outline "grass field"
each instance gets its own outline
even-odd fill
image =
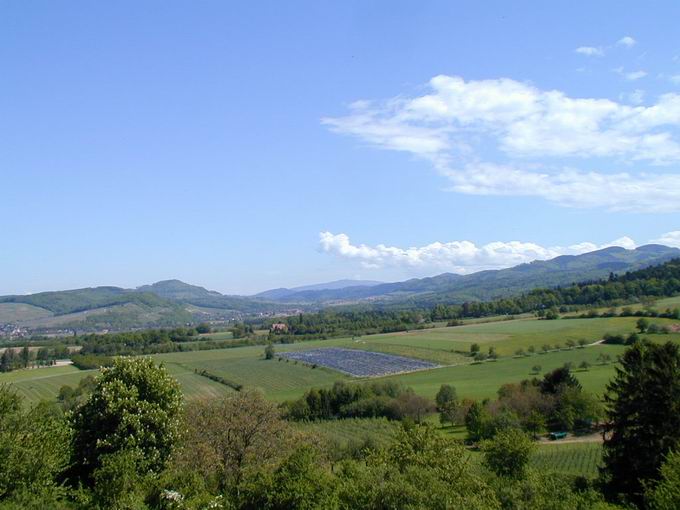
[[[476,323],[455,327],[443,327],[409,332],[366,336],[357,339],[345,338],[304,342],[276,346],[276,351],[304,350],[322,347],[340,347],[361,349],[429,360],[445,366],[441,368],[389,377],[412,387],[419,394],[433,398],[442,383],[453,384],[461,397],[479,398],[494,397],[499,387],[505,382],[516,382],[533,376],[532,367],[540,365],[539,375],[570,362],[576,367],[584,360],[593,366],[587,371],[576,371],[576,375],[587,390],[601,394],[614,372],[614,364],[597,365],[597,358],[602,353],[608,354],[614,359],[625,350],[623,346],[593,345],[582,349],[562,350],[516,358],[513,353],[519,348],[526,349],[533,345],[539,352],[543,344],[566,346],[566,340],[586,339],[591,342],[601,339],[604,333],[631,333],[635,328],[636,318],[616,318],[543,320],[522,319]],[[314,369],[300,363],[263,359],[263,345],[228,349],[162,354],[153,356],[158,362],[162,361],[179,380],[188,398],[216,396],[232,390],[193,372],[204,370],[243,385],[248,389],[259,389],[269,398],[280,401],[299,397],[311,387],[331,386],[336,380],[349,380],[346,375],[320,367]],[[61,386],[76,384],[79,379],[91,372],[83,372],[71,367],[14,372],[0,375],[0,382],[12,382],[31,401],[54,397]],[[483,352],[493,345],[501,357],[495,362],[471,364],[471,358],[465,354],[472,343],[479,343]],[[652,335],[655,341],[680,341],[680,334]],[[664,319],[652,319],[654,323],[674,323]]]
[[[479,344],[483,353],[492,345],[500,356],[513,355],[518,348],[526,349],[532,345],[539,350],[544,343],[553,346],[558,343],[564,346],[566,341],[584,339],[590,342],[600,340],[605,333],[624,334],[634,332],[637,319],[633,317],[623,318],[611,318],[558,320],[554,321],[529,319],[522,319],[498,322],[491,322],[446,328],[438,328],[418,331],[363,337],[365,341],[375,345],[379,344],[395,346],[414,347],[436,351],[455,351],[468,352],[473,343]],[[654,319],[662,323],[671,322],[663,319]]]

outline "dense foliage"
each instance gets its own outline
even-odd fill
[[[340,381],[335,383],[331,388],[310,389],[302,398],[286,404],[287,416],[293,420],[326,420],[340,418],[363,418],[386,417],[392,419],[400,419],[409,418],[419,422],[425,415],[433,410],[434,406],[432,402],[420,396],[414,394],[412,390],[398,383],[387,381],[375,382],[367,384],[348,384]]]
[[[34,367],[40,367],[53,365],[57,360],[69,358],[69,350],[66,346],[29,348],[29,345],[24,345],[21,349],[9,347],[5,348],[0,356],[0,372],[8,372],[16,369]]]
[[[285,328],[278,330],[272,330],[270,336],[276,341],[284,343],[288,340],[310,338],[330,338],[334,337],[394,332],[431,327],[425,324],[428,315],[415,311],[396,312],[378,311],[344,311],[324,310],[320,312],[288,317],[284,320]]]
[[[643,500],[645,488],[653,484],[659,477],[659,471],[666,455],[680,446],[680,350],[677,345],[670,343],[660,345],[645,341],[638,341],[624,353],[616,370],[616,377],[607,387],[608,392],[605,398],[608,405],[608,419],[604,452],[605,467],[602,473],[603,481],[610,496],[640,504]]]
[[[473,442],[491,438],[500,432],[510,429],[520,429],[535,436],[545,431],[572,431],[578,433],[591,430],[601,420],[603,412],[601,404],[596,397],[583,391],[568,367],[562,367],[548,373],[541,380],[535,379],[525,380],[518,384],[507,383],[498,390],[498,400],[472,403],[449,404],[440,412],[447,417],[444,421],[457,422],[464,421],[468,434],[468,439]],[[456,413],[456,407],[463,409]],[[448,417],[448,413],[452,413],[453,417]]]
[[[674,295],[680,292],[680,259],[674,259],[666,263],[618,276],[612,273],[608,279],[591,282],[584,282],[568,286],[553,288],[539,288],[518,296],[485,302],[467,302],[460,305],[452,305],[438,304],[432,309],[431,318],[437,320],[496,315],[510,315],[561,308],[565,311],[585,306],[594,306],[598,307],[638,302],[646,298],[655,298]]]
[[[104,368],[87,402],[76,409],[72,417],[75,433],[73,443],[72,476],[89,484],[94,482],[95,471],[103,467],[105,458],[124,451],[130,454],[124,461],[134,458],[136,468],[145,472],[159,472],[164,466],[179,435],[179,417],[182,399],[178,383],[161,367],[156,367],[149,358],[117,358],[111,368]]]
[[[532,468],[533,434],[540,430],[541,418],[549,428],[552,419],[570,423],[597,419],[588,399],[567,366],[539,378],[501,387],[494,402],[459,401],[454,387],[444,385],[437,394],[437,409],[463,409],[471,430],[480,430],[481,454],[474,454],[462,441],[451,439],[429,424],[414,424],[419,417],[405,413],[395,436],[380,446],[366,443],[359,451],[340,450],[285,418],[302,411],[301,420],[340,420],[358,410],[375,408],[371,401],[385,398],[392,403],[414,395],[405,387],[384,382],[341,384],[329,389],[311,390],[304,398],[285,406],[277,406],[256,393],[241,391],[226,397],[192,401],[183,410],[177,382],[148,358],[121,358],[95,378],[86,379],[76,388],[62,388],[58,405],[42,404],[30,409],[8,388],[0,386],[0,509],[150,509],[157,510],[250,509],[452,509],[612,509],[592,480]],[[609,385],[609,425],[603,479],[608,495],[651,510],[676,508],[680,497],[680,470],[677,452],[680,354],[677,347],[638,341],[625,352],[616,379]],[[486,418],[493,422],[493,434],[484,435]]]

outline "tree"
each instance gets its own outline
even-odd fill
[[[584,360],[580,363],[579,367],[581,370],[588,371],[590,367],[591,366],[589,362]]]
[[[197,326],[196,327],[196,332],[199,334],[206,334],[210,333],[212,329],[210,325],[206,323],[202,323]]]
[[[31,353],[27,344],[22,348],[20,356],[21,362],[21,366],[26,369],[29,365],[31,357]]]
[[[282,418],[280,411],[275,405],[265,400],[259,392],[242,392],[230,397],[198,401],[188,405],[186,413],[186,424],[187,430],[183,447],[178,456],[179,463],[189,470],[200,473],[207,482],[220,492],[238,493],[247,471],[261,467],[285,456],[292,448],[294,436],[292,429]]]
[[[494,346],[490,346],[488,349],[488,358],[492,360],[494,360],[498,358],[497,351],[496,353],[496,349]]]
[[[13,355],[14,351],[10,348],[6,348],[0,357],[0,372],[7,372],[11,371],[14,367],[13,366]]]
[[[7,386],[0,384],[0,502],[14,499],[18,496],[27,492],[37,495],[43,493],[54,493],[59,494],[60,490],[56,481],[57,476],[65,469],[69,461],[70,430],[66,421],[47,404],[42,404],[30,409],[23,407],[21,399]]]
[[[429,414],[436,410],[431,400],[413,393],[407,392],[400,395],[391,402],[389,406],[393,418],[401,420],[407,418],[419,423]]]
[[[576,342],[572,339],[568,339],[565,343],[569,349],[573,349],[576,345]]]
[[[676,451],[668,454],[661,468],[659,483],[652,487],[647,488],[645,495],[645,499],[648,507],[652,510],[674,510],[680,508],[680,453]]]
[[[275,354],[275,350],[273,344],[269,343],[265,348],[264,352],[265,356],[265,359],[270,360],[274,358]]]
[[[478,402],[474,402],[469,409],[465,417],[465,424],[467,432],[467,439],[473,442],[476,442],[489,437],[492,433],[491,428],[491,423],[492,419],[487,408],[482,404]]]
[[[436,395],[435,400],[438,409],[442,410],[441,409],[448,405],[448,404],[457,400],[457,394],[456,390],[453,386],[446,384],[442,384],[439,390]]]
[[[588,341],[587,340],[582,338],[578,340],[578,344],[579,348],[584,348],[588,343]]]
[[[638,319],[636,323],[636,326],[640,333],[645,333],[649,327],[650,324],[648,319],[647,319],[643,317],[639,319]]]
[[[136,465],[143,472],[161,472],[177,441],[180,429],[180,417],[182,397],[177,381],[172,378],[162,366],[156,366],[151,358],[116,358],[112,367],[103,369],[88,400],[74,412],[72,419],[74,432],[72,481],[80,480],[87,484],[93,483],[93,472],[101,466],[103,456],[126,450],[137,450],[139,460]]]
[[[474,355],[480,352],[480,348],[479,344],[475,343],[473,343],[470,347],[470,351],[471,355]]]
[[[559,316],[556,310],[551,309],[546,312],[545,317],[546,320],[554,320],[559,319]]]
[[[680,445],[680,349],[670,342],[659,346],[643,339],[627,349],[622,358],[614,379],[607,387],[605,401],[608,407],[604,447],[604,467],[600,473],[609,497],[620,496],[637,504],[641,504],[643,499],[643,487],[659,478],[659,471],[666,455]]]
[[[531,455],[535,448],[535,444],[525,433],[518,429],[507,429],[498,432],[493,439],[484,442],[482,448],[484,455],[484,465],[499,476],[511,478],[520,479],[525,476],[527,466]]]
[[[541,365],[534,365],[532,368],[532,373],[536,375],[539,374],[542,368]]]
[[[270,476],[259,474],[252,483],[247,484],[240,498],[242,508],[257,508],[273,510],[285,510],[289,509],[310,510],[326,508],[336,508],[336,480],[322,464],[322,460],[318,452],[311,446],[300,446],[277,467]]]
[[[566,387],[573,387],[581,389],[581,385],[571,372],[569,366],[564,366],[556,369],[549,373],[545,374],[544,379],[540,383],[540,389],[543,394],[556,394]]]

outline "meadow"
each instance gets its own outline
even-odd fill
[[[478,322],[455,327],[443,327],[399,333],[311,341],[275,346],[276,352],[297,351],[331,347],[351,348],[397,355],[435,362],[442,367],[406,374],[400,374],[386,377],[412,387],[416,393],[433,398],[442,383],[455,385],[460,397],[479,398],[494,397],[502,384],[537,376],[567,363],[572,363],[576,375],[585,389],[601,395],[614,372],[615,363],[599,364],[598,357],[606,353],[613,360],[625,350],[624,346],[596,344],[580,348],[566,349],[566,341],[584,339],[591,344],[600,340],[605,333],[628,334],[635,330],[636,317],[613,318],[540,320],[530,318]],[[231,388],[197,373],[203,370],[242,385],[245,389],[260,390],[271,400],[280,401],[296,398],[312,387],[326,387],[339,380],[356,380],[336,371],[319,366],[315,367],[293,360],[264,360],[262,345],[227,349],[159,354],[152,357],[163,363],[180,382],[187,399],[215,396],[232,392]],[[63,384],[73,385],[93,371],[80,371],[73,367],[57,367],[0,374],[0,383],[10,382],[32,403],[44,398],[53,399]],[[473,342],[479,344],[482,353],[493,346],[499,356],[498,360],[475,363],[468,353]],[[651,335],[654,341],[680,340],[680,334]],[[530,346],[535,346],[536,353],[524,356],[513,354],[520,348],[527,353]],[[579,370],[578,366],[584,361],[591,365],[588,370]],[[651,319],[660,324],[674,323],[667,319]],[[551,345],[551,351],[543,353],[541,347],[545,344]]]

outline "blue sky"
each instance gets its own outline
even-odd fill
[[[177,278],[231,294],[344,278],[395,280],[449,271],[468,272],[616,244],[629,247],[657,240],[680,247],[680,37],[677,33],[680,6],[675,2],[322,2],[251,2],[189,1],[49,2],[0,2],[0,294],[103,285],[135,286],[165,278]]]

